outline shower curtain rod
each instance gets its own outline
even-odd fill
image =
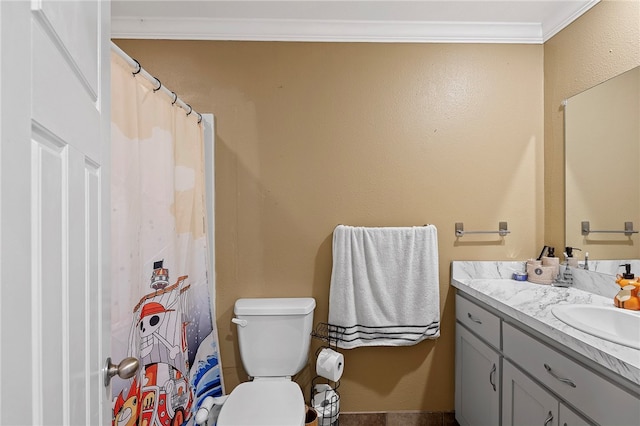
[[[154,88],[154,92],[161,91],[173,98],[172,104],[176,104],[187,112],[187,115],[194,113],[198,115],[198,124],[200,124],[202,120],[202,115],[194,110],[191,106],[180,99],[175,92],[171,91],[162,84],[160,80],[155,77],[142,68],[139,62],[131,57],[114,43],[111,41],[111,50],[117,54],[131,66],[133,70],[132,74],[142,76],[158,87]]]

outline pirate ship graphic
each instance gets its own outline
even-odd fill
[[[169,270],[163,267],[164,260],[154,262],[150,283],[151,292],[142,297],[133,309],[132,324],[129,341],[129,355],[138,357],[142,366],[137,379],[132,382],[127,392],[123,391],[115,398],[113,410],[113,424],[119,426],[180,426],[190,417],[193,400],[193,391],[189,379],[189,356],[186,332],[188,321],[188,305],[185,295],[191,286],[186,284],[187,275],[179,277],[174,284],[169,285]]]

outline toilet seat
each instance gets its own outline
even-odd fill
[[[222,407],[217,422],[217,426],[304,426],[305,418],[305,405],[302,391],[296,383],[284,378],[278,379],[257,379],[251,382],[242,383],[233,390]]]

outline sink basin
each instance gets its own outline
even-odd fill
[[[640,350],[640,313],[637,311],[633,311],[617,308],[592,305],[560,305],[552,307],[552,314],[561,321],[579,330],[606,340]]]

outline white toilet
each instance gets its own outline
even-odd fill
[[[234,309],[236,317],[231,320],[236,324],[241,358],[246,371],[254,380],[239,385],[233,390],[222,407],[217,422],[217,426],[305,426],[305,403],[301,388],[290,379],[307,364],[313,320],[313,313],[316,305],[314,298],[254,298],[237,300]]]

